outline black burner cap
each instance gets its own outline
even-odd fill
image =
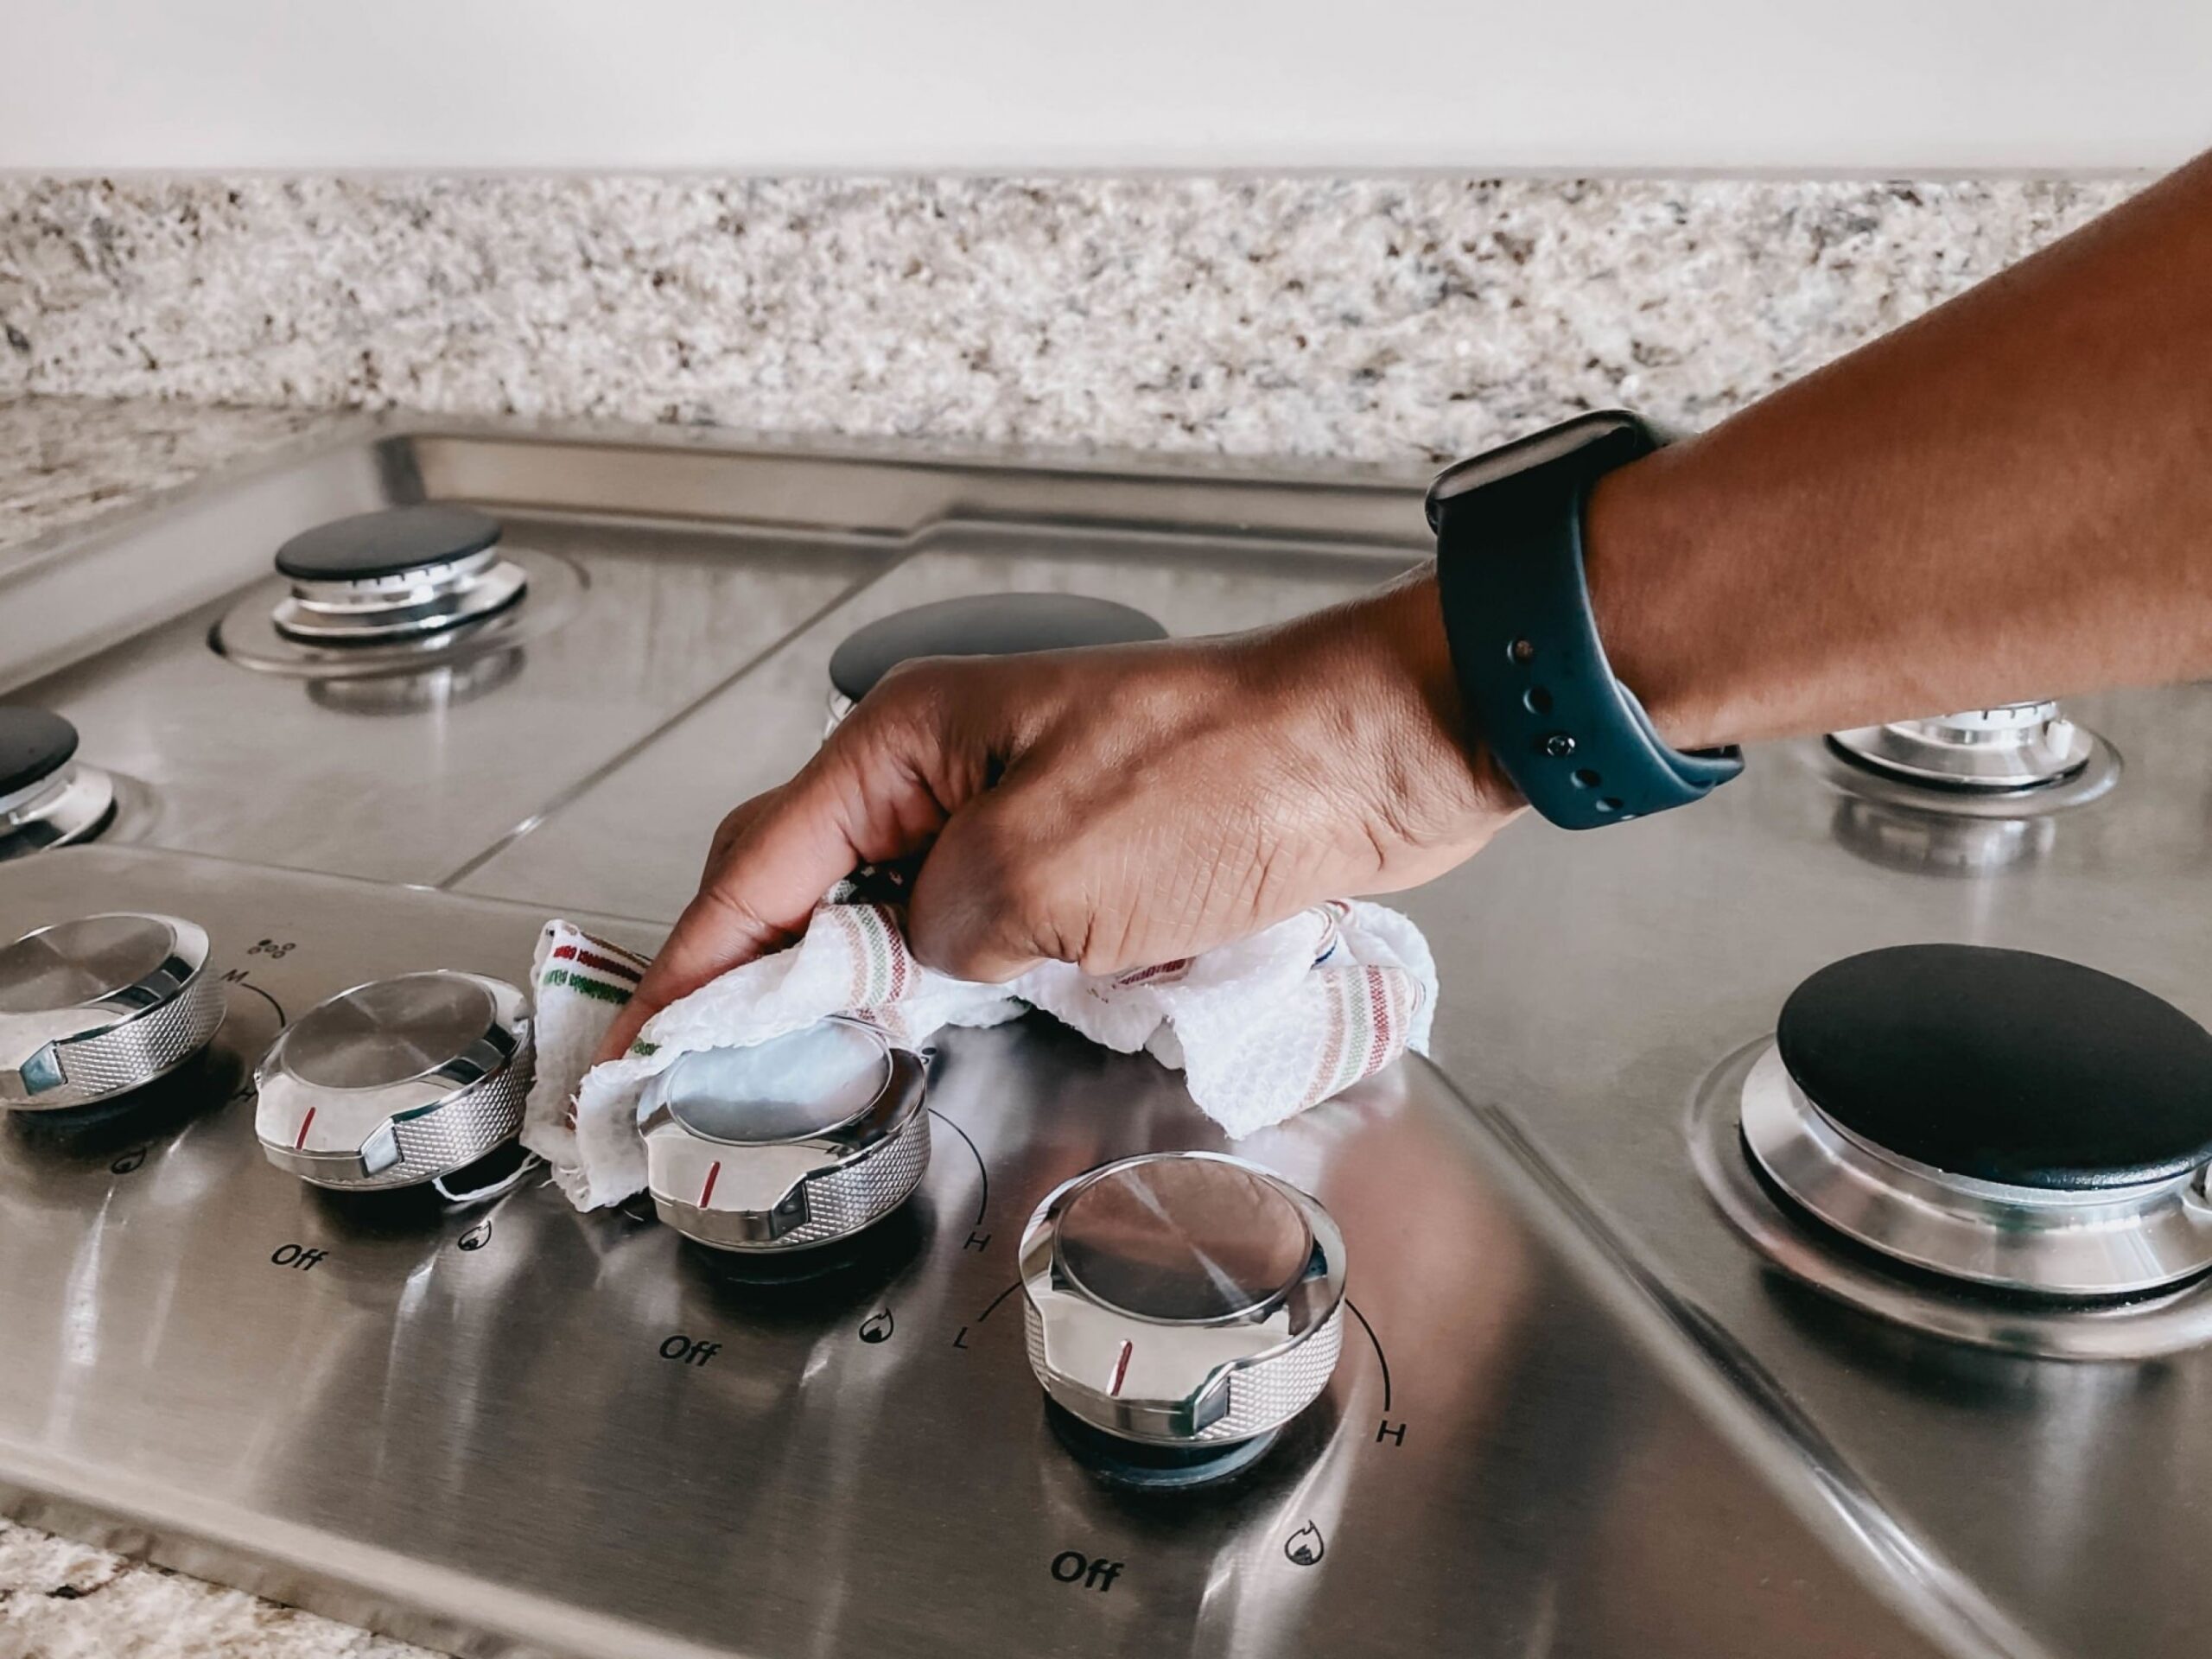
[[[847,698],[858,701],[890,670],[909,658],[932,656],[982,656],[1162,639],[1167,632],[1154,618],[1130,607],[1102,599],[1062,594],[1012,593],[957,598],[925,604],[879,619],[856,630],[833,651],[829,671],[833,689]]]
[[[2044,1189],[2101,1189],[2174,1176],[2212,1157],[2212,1033],[2164,1001],[2121,979],[2073,963],[2031,952],[1960,944],[1921,944],[1877,950],[1831,964],[1803,982],[1783,1005],[1777,1033],[1781,1058],[1793,1079],[1825,1116],[1860,1139],[1905,1159],[1971,1179]]]
[[[77,731],[67,719],[44,710],[23,706],[0,706],[0,796],[10,795],[31,787],[59,772],[74,755],[79,744]]]
[[[502,536],[499,521],[471,509],[448,505],[420,504],[360,514],[320,524],[289,539],[277,551],[275,566],[280,574],[297,580],[330,582],[371,580],[467,557],[494,545]]]

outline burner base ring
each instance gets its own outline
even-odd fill
[[[2042,1357],[2087,1361],[2143,1359],[2212,1343],[2212,1275],[2145,1294],[2075,1300],[2018,1294],[1942,1277],[1864,1247],[1796,1207],[1766,1179],[1745,1144],[1739,1116],[1746,1078],[1773,1043],[1765,1038],[1735,1052],[1707,1075],[1693,1096],[1685,1124],[1693,1168],[1714,1207],[1772,1268],[1798,1283],[1876,1318],[1963,1344]]]

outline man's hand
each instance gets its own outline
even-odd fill
[[[991,658],[936,659],[905,664],[870,691],[794,779],[732,810],[715,832],[700,888],[603,1045],[601,1059],[620,1054],[652,1014],[710,979],[797,938],[827,889],[856,866],[924,855],[908,907],[911,944],[925,963],[968,980],[1007,981],[1043,958],[1107,973],[1176,959],[1252,932],[1323,899],[1400,889],[1423,882],[1473,854],[1516,807],[1510,785],[1469,758],[1432,577],[1426,570],[1377,594],[1278,628],[1218,638]]]

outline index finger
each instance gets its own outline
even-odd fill
[[[797,780],[756,799],[749,823],[730,839],[720,861],[709,868],[627,1004],[619,1012],[594,1059],[595,1064],[625,1053],[645,1023],[662,1007],[722,974],[780,947],[799,936],[823,893],[862,860],[841,805],[840,792],[805,772]]]
[[[836,883],[861,864],[902,859],[929,846],[957,803],[986,785],[991,737],[972,722],[947,719],[947,700],[931,689],[937,682],[907,673],[880,685],[792,780],[732,815],[738,825],[602,1045],[597,1060],[619,1057],[658,1010],[717,976],[800,937],[818,903]]]

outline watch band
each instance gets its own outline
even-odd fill
[[[1431,488],[1427,510],[1438,538],[1437,579],[1448,644],[1469,720],[1504,772],[1541,815],[1566,829],[1590,829],[1634,819],[1700,799],[1743,769],[1738,748],[1678,751],[1662,742],[1635,696],[1612,675],[1596,629],[1582,559],[1584,505],[1591,486],[1606,473],[1654,451],[1662,441],[1641,418],[1618,410],[1584,416],[1446,471]]]

